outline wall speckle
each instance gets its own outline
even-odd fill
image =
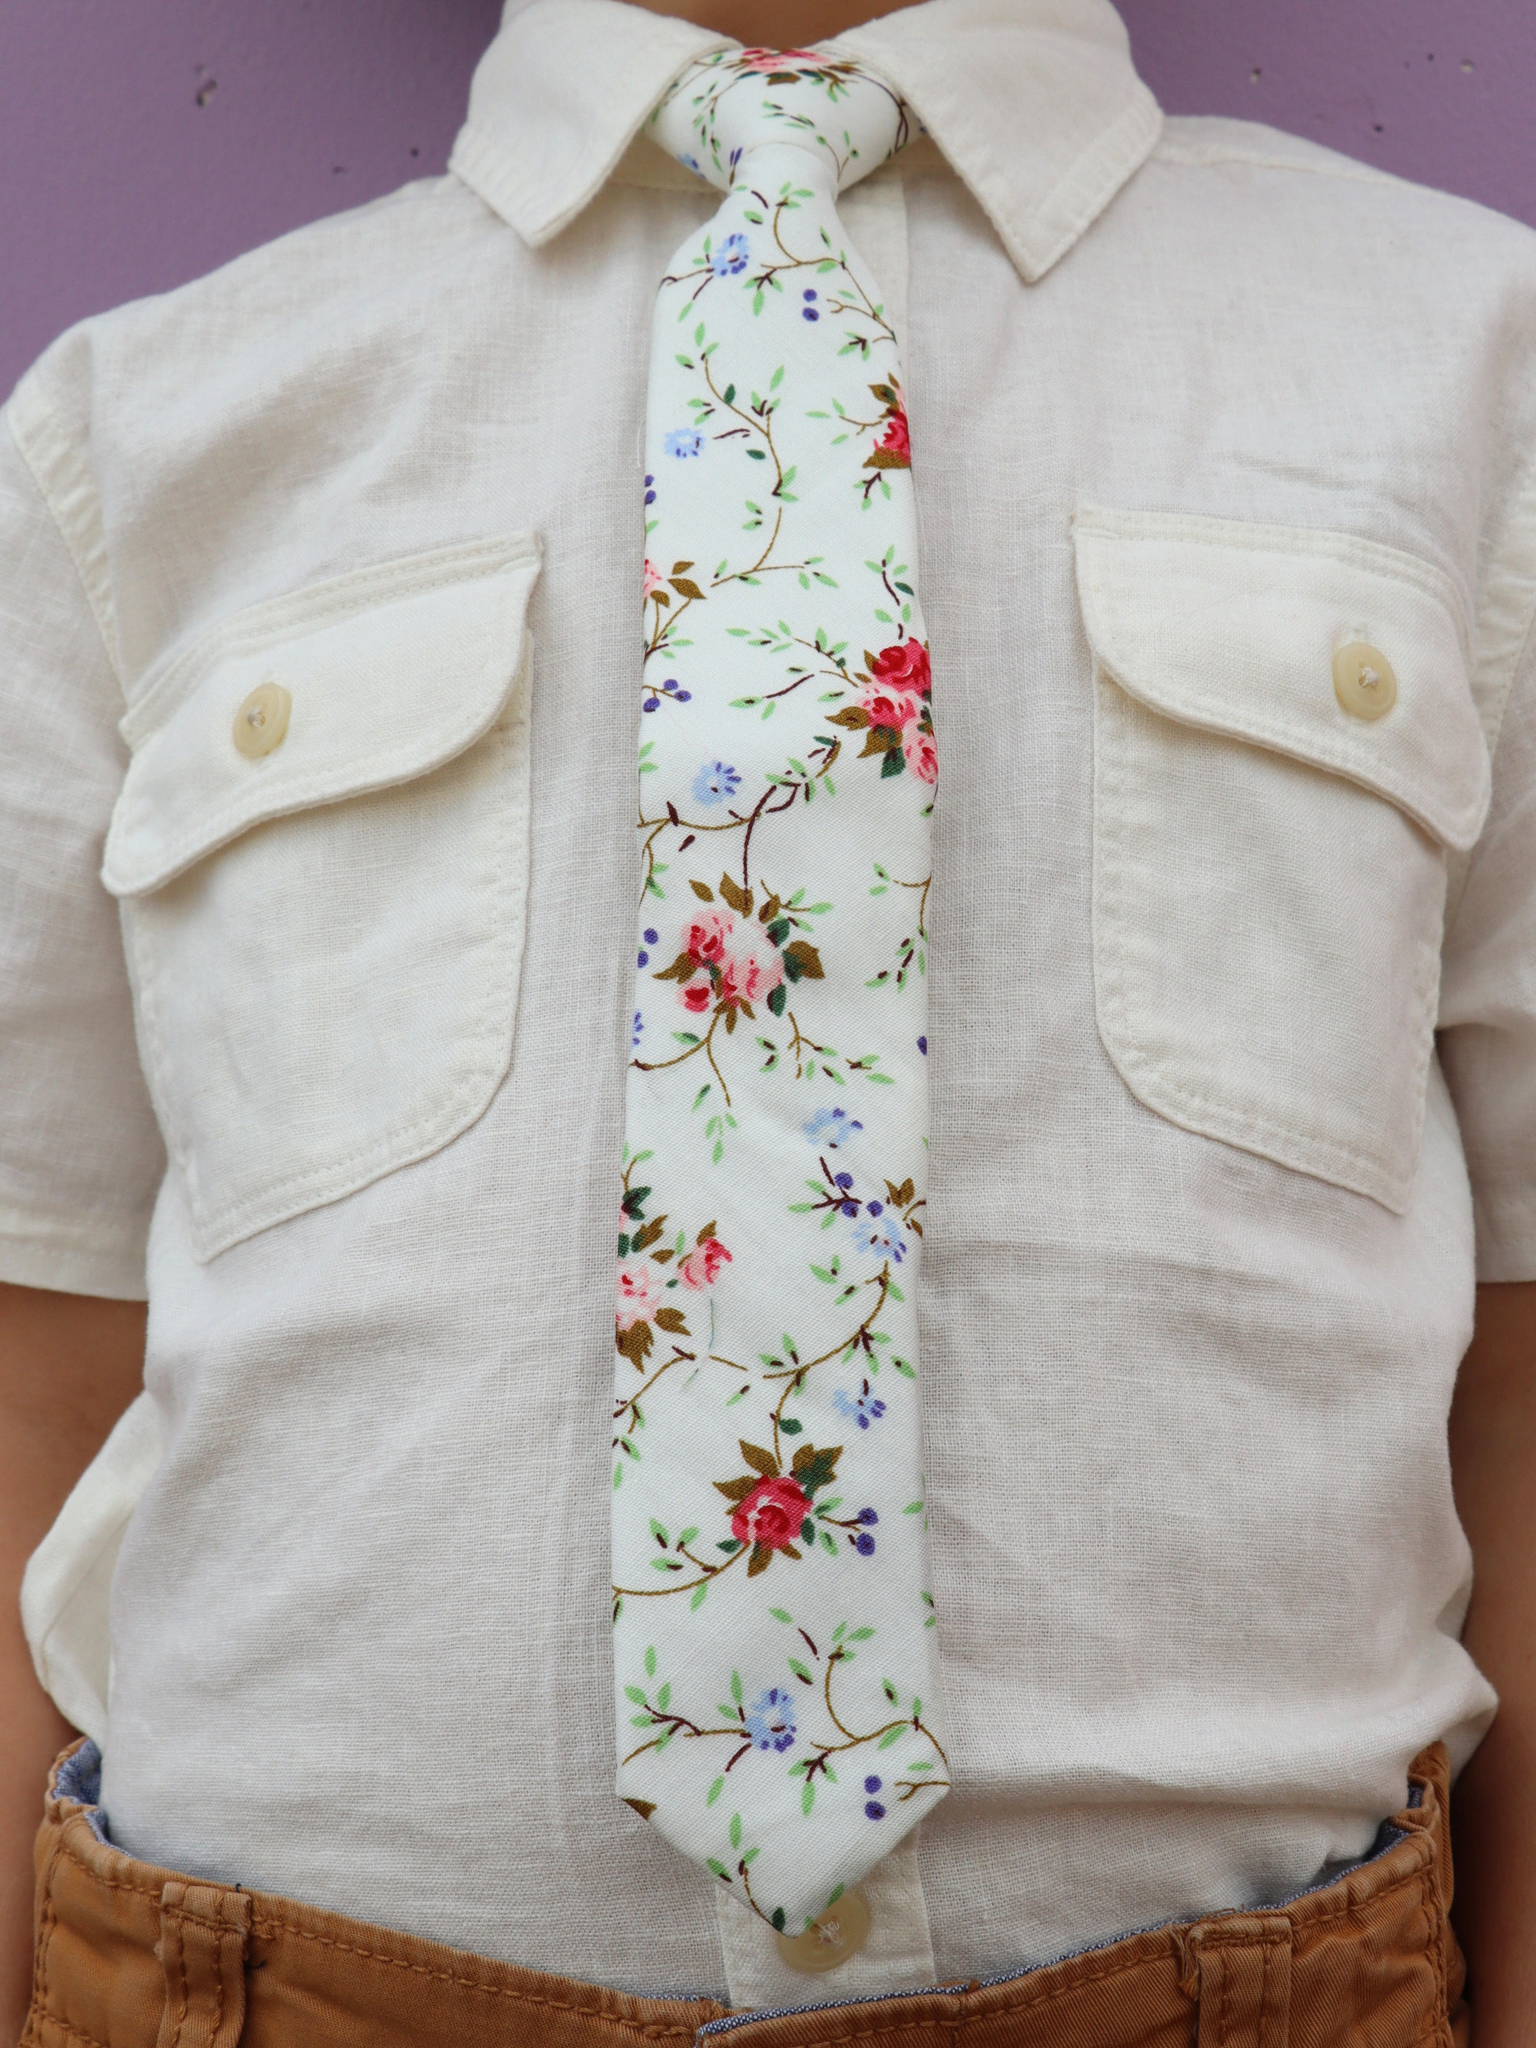
[[[1536,7],[1527,0],[1121,0],[1139,70],[1170,113],[1214,113],[1260,121],[1309,138],[1396,174],[1456,191],[1536,225]]]
[[[61,329],[90,312],[183,282],[290,228],[440,170],[463,112],[470,73],[501,15],[498,0],[116,0],[0,0],[0,392]],[[1272,123],[1408,177],[1450,188],[1536,223],[1536,4],[1531,0],[1122,0],[1139,68],[1168,111],[1221,113]]]
[[[181,283],[316,217],[364,202],[416,177],[441,171],[464,110],[471,71],[499,22],[497,0],[142,0],[0,0],[0,393],[55,334],[86,314]]]

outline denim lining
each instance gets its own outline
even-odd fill
[[[723,2017],[698,2029],[697,2042],[747,2024],[794,2015],[930,1995],[951,1995],[1003,1985],[1067,1961],[1104,1951],[1136,1936],[1187,1923],[1181,1920],[1170,1920],[1118,1934],[1110,1938],[1053,1956],[1022,1970],[1009,1970],[992,1976],[953,1983],[923,1986],[891,1993],[875,1993],[844,2001],[826,2000],[803,2006],[759,2009]],[[1324,1864],[1312,1882],[1278,1900],[1248,1907],[1223,1910],[1245,1913],[1279,1911],[1333,1885],[1378,1859],[1407,1838],[1406,1831],[1383,1819],[1369,1849],[1358,1858]],[[1422,1785],[1411,1783],[1405,1806],[1412,1811],[1422,1805]]]
[[[1010,1970],[990,1977],[869,1994],[851,2000],[823,2000],[801,2006],[757,2009],[724,2016],[699,2028],[695,2040],[717,2036],[741,2026],[787,2016],[932,1995],[956,1995],[971,1988],[984,1989],[1016,1981],[1035,1972],[1112,1947],[1125,1940],[1184,1922],[1164,1921],[1060,1954],[1020,1970]],[[99,1805],[102,1759],[97,1743],[89,1739],[57,1769],[55,1796],[80,1803],[96,1839],[110,1847],[104,1812]],[[1406,1831],[1383,1819],[1369,1849],[1359,1858],[1324,1864],[1313,1881],[1279,1900],[1235,1910],[1239,1912],[1278,1911],[1327,1888],[1377,1860],[1407,1838]],[[1423,1787],[1415,1782],[1409,1786],[1406,1806],[1410,1811],[1422,1806]]]
[[[95,1837],[104,1845],[110,1846],[105,1813],[99,1804],[102,1766],[101,1751],[93,1740],[87,1739],[78,1750],[59,1767],[55,1780],[56,1797],[77,1802],[85,1808],[85,1816]]]

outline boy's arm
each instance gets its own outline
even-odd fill
[[[31,1969],[32,1844],[41,1816],[45,1775],[52,1758],[73,1734],[36,1680],[19,1618],[19,1591],[24,1566],[76,1480],[141,1386],[146,1308],[140,1303],[78,1296],[0,1284],[0,1877],[0,2041],[16,2041],[25,2022]]]
[[[1460,1778],[1451,1804],[1455,1837],[1456,1927],[1468,1959],[1477,2048],[1525,2048],[1532,2040],[1536,1998],[1536,1281],[1479,1287],[1475,1336],[1460,1371],[1451,1416],[1451,1455],[1457,1507],[1473,1547],[1476,1579],[1463,1641],[1501,1696],[1495,1725]]]
[[[0,1334],[0,2043],[17,2040],[29,1977],[31,1856],[46,1766],[67,1732],[34,1679],[17,1612],[21,1570],[64,1498],[142,1381],[146,1231],[165,1156],[135,1051],[131,1003],[117,907],[98,879],[104,839],[128,758],[116,724],[123,710],[108,533],[94,487],[94,397],[104,360],[89,330],[74,329],[0,409],[0,941],[0,1281]]]

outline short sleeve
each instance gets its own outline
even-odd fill
[[[126,753],[115,726],[122,704],[105,641],[80,573],[78,537],[69,535],[18,435],[14,401],[0,422],[0,1054],[0,1281],[100,1296],[143,1299],[145,1238],[165,1157],[135,1050],[130,997],[117,913],[98,876],[105,828],[125,771]]]
[[[1521,595],[1513,634],[1514,674],[1497,734],[1491,808],[1447,934],[1442,971],[1440,1057],[1458,1114],[1473,1189],[1479,1281],[1536,1280],[1536,622],[1536,527],[1533,523],[1515,564],[1510,586]]]

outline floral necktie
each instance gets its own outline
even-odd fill
[[[909,138],[906,108],[883,82],[829,52],[729,50],[692,65],[650,120],[657,140],[728,196],[673,260],[656,304],[648,402],[644,619],[638,805],[642,879],[618,1248],[612,1538],[620,1795],[776,1928],[796,1936],[897,1843],[947,1788],[920,1467],[916,1296],[927,1165],[926,923],[936,762],[928,656],[913,579],[915,536],[907,424],[895,337],[874,282],[845,240],[836,191],[877,168]]]

